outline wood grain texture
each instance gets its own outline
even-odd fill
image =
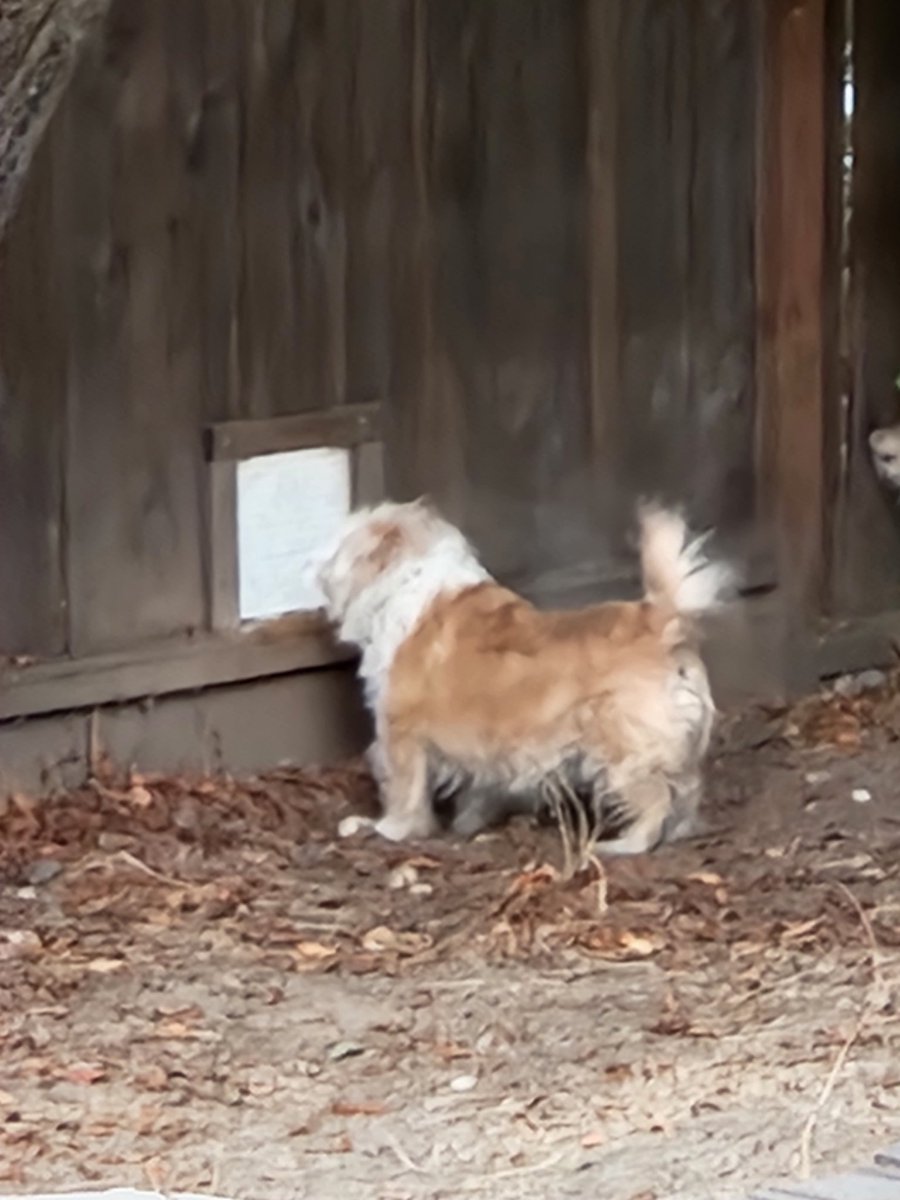
[[[53,246],[48,234],[55,216],[46,145],[38,153],[34,173],[27,182],[21,205],[6,231],[6,251],[0,258],[0,655],[58,655],[66,649],[68,633],[63,555],[65,531],[63,461],[65,430],[65,357],[61,333],[64,315],[55,274]]]
[[[807,14],[825,0],[781,4],[778,117],[764,146],[756,139],[754,85],[761,75],[759,7],[737,0],[112,0],[102,37],[87,45],[34,168],[33,207],[4,245],[0,305],[17,292],[33,253],[53,277],[53,296],[34,287],[27,312],[47,315],[47,352],[32,383],[41,405],[20,401],[4,415],[18,454],[0,499],[33,479],[28,522],[2,542],[46,595],[0,616],[11,649],[93,656],[233,622],[221,581],[229,573],[204,453],[203,432],[212,424],[258,448],[260,436],[296,437],[308,415],[382,402],[383,465],[372,448],[356,455],[357,494],[431,495],[471,534],[493,570],[538,598],[562,601],[624,591],[633,581],[632,508],[642,492],[685,502],[695,520],[716,525],[744,557],[761,508],[754,452],[757,400],[755,305],[761,304],[766,345],[780,347],[763,394],[784,480],[818,400],[809,355],[813,296],[822,261],[812,252],[816,137],[793,150],[822,93],[809,65],[822,43]],[[795,540],[821,502],[822,482],[806,463],[784,509]],[[770,180],[766,250],[755,258],[754,188],[760,175]],[[40,321],[6,326],[34,359]],[[0,330],[5,364],[17,362],[12,339]]]
[[[776,535],[780,582],[799,626],[809,612],[819,611],[824,582],[825,514],[823,487],[824,417],[823,413],[825,197],[825,0],[778,0],[765,9],[760,152],[766,169],[761,170],[758,218],[759,370],[762,396],[760,446],[765,500]]]
[[[381,433],[381,405],[375,402],[343,406],[293,415],[216,423],[206,430],[207,454],[211,460],[244,459],[256,456],[318,446],[352,447],[378,440]]]
[[[150,0],[116,0],[101,41],[83,58],[67,95],[64,119],[58,122],[57,170],[67,198],[58,231],[64,264],[60,277],[69,299],[68,408],[66,471],[71,648],[77,655],[204,625],[203,537],[203,468],[198,429],[203,417],[197,364],[200,348],[192,336],[191,316],[199,306],[191,273],[183,274],[181,220],[186,200],[184,155],[167,84],[171,47],[167,39],[169,4]]]
[[[900,398],[893,384],[900,371],[897,331],[900,320],[900,237],[896,217],[900,203],[900,85],[893,52],[900,34],[900,8],[873,0],[859,0],[854,6],[854,38],[856,101],[854,120],[854,162],[851,225],[850,361],[847,365],[851,381],[844,489],[834,556],[834,605],[839,614],[866,614],[896,608],[900,594],[900,514],[894,498],[878,484],[872,469],[867,440],[871,429],[900,421]]]
[[[10,667],[0,672],[0,721],[42,713],[61,711],[197,689],[220,684],[322,667],[351,660],[353,654],[345,647],[336,645],[326,622],[317,614],[303,614],[244,629],[151,641],[75,660],[60,660],[23,667]]]

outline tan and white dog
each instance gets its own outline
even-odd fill
[[[392,841],[427,835],[435,830],[434,791],[460,782],[483,794],[536,795],[548,780],[558,779],[576,795],[590,795],[595,811],[609,811],[621,833],[597,847],[602,853],[638,853],[690,832],[700,797],[700,766],[708,745],[715,711],[704,666],[694,647],[694,616],[716,606],[731,578],[728,569],[707,560],[700,539],[690,540],[684,520],[676,513],[648,508],[641,513],[642,601],[602,604],[577,611],[543,612],[490,578],[462,533],[422,501],[409,504],[388,503],[352,514],[319,576],[327,611],[342,639],[361,650],[360,674],[376,729],[371,758],[385,812],[374,828]]]

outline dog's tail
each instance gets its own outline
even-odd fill
[[[734,587],[734,573],[728,565],[710,560],[704,550],[708,535],[692,537],[684,519],[679,512],[648,505],[640,511],[642,575],[645,601],[657,609],[675,640],[686,630],[692,619],[719,607]]]

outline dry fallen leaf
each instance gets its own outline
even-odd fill
[[[91,1084],[107,1080],[107,1070],[100,1064],[81,1063],[65,1068],[62,1072],[62,1077],[69,1082],[79,1084]]]
[[[128,799],[135,807],[143,809],[152,805],[153,801],[153,796],[142,784],[135,784],[130,789],[128,795]]]
[[[321,960],[333,958],[338,952],[335,946],[327,946],[323,944],[312,941],[303,941],[296,943],[294,950],[303,958],[313,960]]]
[[[92,973],[101,974],[109,974],[114,973],[124,968],[126,964],[124,960],[108,958],[98,958],[90,961],[86,964],[86,969]]]
[[[587,1149],[595,1148],[606,1143],[606,1136],[602,1130],[596,1129],[582,1136],[581,1141],[582,1148]]]
[[[723,885],[724,881],[721,876],[715,873],[702,871],[689,874],[687,877],[688,881],[698,882],[713,887],[719,887]]]
[[[819,927],[822,923],[824,918],[820,916],[809,920],[789,925],[781,932],[781,941],[792,941],[802,938]]]
[[[333,1115],[346,1117],[359,1116],[375,1116],[382,1115],[389,1110],[383,1103],[375,1101],[354,1103],[340,1100],[334,1102],[330,1108]]]
[[[601,925],[579,941],[585,950],[604,958],[620,961],[648,958],[659,951],[664,943],[660,936],[647,933],[638,934],[625,930],[617,931]]]
[[[385,926],[378,926],[368,931],[362,938],[362,945],[365,950],[374,953],[395,952],[401,954],[414,954],[430,945],[432,940],[426,935],[413,932],[396,932]]]
[[[442,1043],[435,1043],[434,1049],[435,1053],[445,1062],[449,1062],[460,1059],[472,1057],[472,1051],[467,1047],[453,1043]]]
[[[170,1171],[169,1165],[158,1156],[153,1156],[144,1162],[143,1167],[144,1173],[151,1187],[158,1192],[164,1192],[165,1184]]]
[[[153,1037],[165,1040],[182,1040],[193,1039],[204,1036],[200,1032],[181,1021],[173,1020],[159,1022],[153,1033]]]
[[[0,961],[19,959],[31,959],[39,957],[43,951],[43,947],[40,937],[31,930],[14,930],[0,930]]]
[[[157,1064],[150,1064],[134,1077],[134,1082],[140,1087],[149,1091],[165,1091],[168,1086],[168,1075],[164,1068]]]
[[[438,859],[428,855],[418,855],[406,860],[406,865],[414,868],[418,870],[435,870],[441,868],[444,864]]]

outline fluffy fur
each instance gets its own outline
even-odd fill
[[[869,445],[875,472],[882,483],[893,492],[900,492],[900,425],[873,430],[869,436]]]
[[[319,576],[328,612],[343,639],[361,650],[360,673],[376,727],[372,760],[385,811],[376,829],[391,840],[427,835],[435,829],[434,793],[464,787],[483,797],[506,795],[514,808],[555,782],[584,797],[623,831],[600,847],[608,853],[635,853],[690,831],[699,798],[699,768],[708,744],[714,712],[706,672],[693,644],[693,617],[717,605],[729,574],[704,556],[701,539],[691,541],[681,516],[651,507],[641,513],[641,557],[645,598],[637,602],[604,604],[573,612],[542,612],[490,578],[463,535],[424,503],[383,505],[353,514]]]

